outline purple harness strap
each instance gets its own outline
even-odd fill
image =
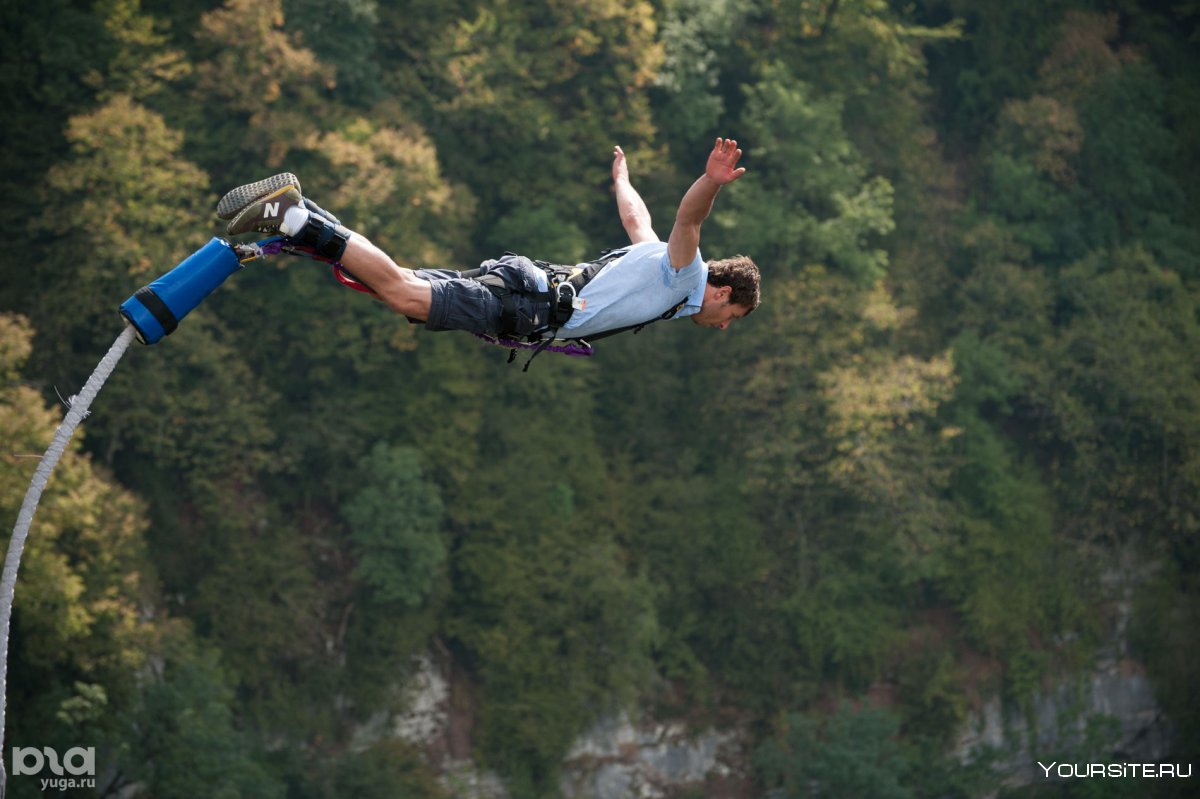
[[[541,349],[545,351],[555,352],[574,357],[589,357],[593,355],[592,346],[567,340],[562,344],[550,344],[543,346],[538,342],[526,342],[503,337],[496,337],[479,333],[472,333],[478,338],[488,343],[514,350],[518,349],[529,350]]]

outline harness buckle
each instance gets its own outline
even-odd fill
[[[586,307],[586,300],[578,296],[578,293],[574,285],[568,281],[564,280],[556,284],[555,288],[556,300],[558,307],[563,310],[568,305],[575,310],[581,310]],[[564,296],[564,290],[569,290],[569,297]]]
[[[556,329],[566,322],[575,309],[583,308],[586,302],[579,297],[576,287],[567,280],[562,279],[552,284],[552,291],[553,301],[551,305],[550,321],[550,327]]]

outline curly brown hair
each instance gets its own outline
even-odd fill
[[[731,287],[730,302],[746,307],[749,313],[759,306],[760,300],[760,270],[748,256],[738,255],[725,259],[709,261],[707,283],[718,287],[727,286]]]

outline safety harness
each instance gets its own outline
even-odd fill
[[[581,295],[584,287],[607,266],[625,255],[630,247],[604,250],[598,260],[571,266],[530,259],[533,264],[546,274],[548,290],[532,292],[512,289],[500,276],[477,269],[461,272],[462,277],[480,282],[500,300],[502,307],[498,339],[484,338],[511,347],[508,363],[514,362],[519,348],[533,349],[522,370],[527,372],[534,358],[548,348],[575,354],[590,354],[591,342],[629,331],[637,333],[653,322],[674,317],[686,304],[687,296],[661,314],[643,322],[593,334],[589,339],[559,338],[558,331],[568,322],[575,310],[582,310],[587,304]],[[547,325],[520,340],[516,332],[518,318],[515,296],[523,296],[536,302],[546,302],[549,306]],[[571,342],[578,342],[587,352],[571,351]],[[561,342],[559,346],[551,347],[555,341]]]

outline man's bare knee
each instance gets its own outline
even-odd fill
[[[429,281],[419,278],[410,270],[397,267],[397,279],[382,296],[385,301],[397,313],[419,321],[427,321],[432,301],[432,291]]]

